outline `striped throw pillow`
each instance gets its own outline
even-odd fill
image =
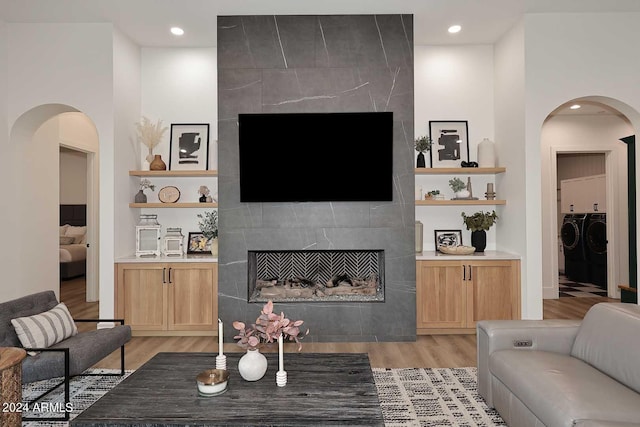
[[[11,322],[23,347],[28,348],[47,348],[72,336],[77,334],[77,328],[65,304],[61,302],[51,310],[33,316],[16,318],[11,320]]]

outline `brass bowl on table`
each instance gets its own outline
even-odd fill
[[[227,390],[229,375],[230,377],[229,371],[218,369],[209,369],[202,372],[197,376],[196,380],[199,394],[202,396],[207,397],[215,396],[223,393]]]

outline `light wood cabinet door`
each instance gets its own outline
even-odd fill
[[[474,333],[477,320],[512,319],[520,319],[520,262],[516,260],[426,260],[417,262],[416,313],[417,314],[417,334],[460,333]]]
[[[166,265],[158,263],[142,263],[138,264],[118,264],[116,271],[117,276],[116,295],[116,317],[124,319],[126,324],[131,326],[133,331],[139,330],[158,331],[167,329],[167,288],[164,282],[167,272]]]
[[[217,330],[217,264],[191,263],[175,263],[170,265],[169,276],[169,285],[168,330]]]
[[[469,273],[467,288],[467,320],[466,327],[475,329],[477,320],[499,320],[520,319],[519,265],[519,261],[501,260],[489,261],[484,261],[467,263],[466,269]]]
[[[218,314],[217,299],[217,263],[118,263],[116,267],[116,318],[125,318],[125,323],[131,326],[134,335],[216,335]]]
[[[416,295],[417,303],[417,329],[434,328],[461,328],[465,326],[466,320],[466,300],[467,296],[464,285],[462,263],[458,261],[430,261],[426,262],[418,262]]]

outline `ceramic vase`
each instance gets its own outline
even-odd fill
[[[142,189],[140,189],[136,194],[134,198],[135,203],[147,203],[147,197],[144,193]]]
[[[211,254],[215,257],[218,257],[218,238],[214,238],[210,239]]]
[[[477,153],[478,161],[478,166],[484,168],[493,168],[496,166],[495,151],[495,147],[494,142],[488,139],[489,138],[484,138],[478,145],[478,155]]]
[[[455,192],[455,198],[458,199],[466,199],[470,197],[470,191],[466,189],[464,189],[457,192]]]
[[[161,155],[154,155],[154,159],[153,160],[150,164],[150,170],[166,170],[166,165],[164,161],[162,160]]]
[[[425,157],[423,153],[421,152],[419,152],[417,156],[417,168],[425,168],[426,166]]]
[[[484,252],[484,251],[486,247],[486,231],[484,230],[479,230],[477,231],[472,231],[471,236],[471,245],[476,248],[476,252]]]
[[[247,381],[256,381],[262,378],[266,373],[268,364],[265,356],[257,349],[248,349],[246,354],[241,357],[238,364],[238,370],[243,379]]]

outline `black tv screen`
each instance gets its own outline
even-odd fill
[[[241,202],[315,202],[338,201],[391,201],[393,192],[392,166],[393,138],[393,112],[363,112],[359,113],[327,113],[239,114],[239,169]]]

